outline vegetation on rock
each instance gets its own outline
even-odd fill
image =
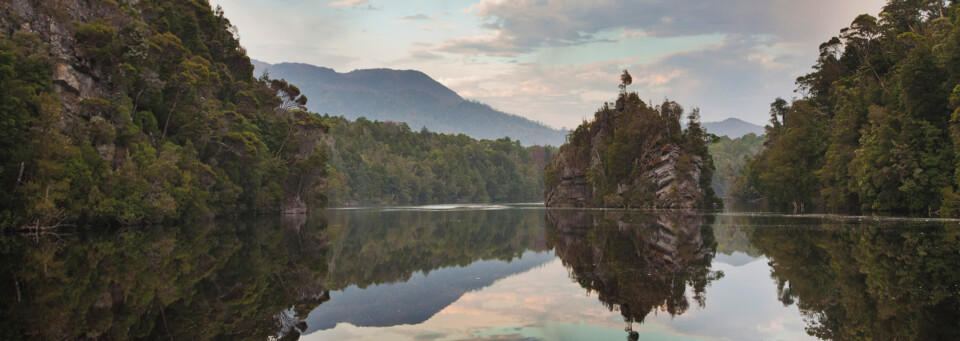
[[[705,133],[700,124],[699,109],[694,109],[686,115],[688,121],[685,129],[680,125],[685,111],[678,103],[666,100],[660,105],[655,106],[643,102],[636,93],[625,93],[630,80],[624,77],[621,87],[621,95],[614,109],[605,104],[594,116],[594,121],[583,123],[568,135],[567,143],[561,147],[558,155],[545,171],[547,206],[634,207],[686,208],[711,207],[719,203],[711,186],[714,168],[707,144],[716,141],[716,136]]]

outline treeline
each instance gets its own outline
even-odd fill
[[[750,132],[749,134],[733,139],[727,136],[720,136],[716,143],[709,144],[709,151],[714,163],[716,169],[713,174],[712,187],[719,198],[726,198],[731,188],[731,186],[750,160],[763,149],[764,137]]]
[[[960,215],[960,198],[957,191],[960,184],[960,85],[960,4],[941,0],[890,0],[877,18],[866,14],[859,16],[837,36],[820,45],[820,55],[813,72],[798,79],[798,91],[803,97],[790,103],[778,98],[772,105],[764,151],[749,164],[740,181],[743,190],[738,196],[742,198],[764,197],[774,205],[801,208],[817,207],[832,210],[857,210],[930,213],[951,216]]]
[[[317,205],[323,202],[319,181],[325,169],[326,152],[320,138],[325,128],[318,118],[303,111],[306,100],[296,88],[284,82],[253,78],[253,67],[222,10],[213,10],[207,0],[162,0],[124,1],[95,0],[75,3],[55,1],[29,2],[26,9],[9,2],[3,2],[0,39],[0,227],[41,228],[72,222],[95,224],[158,222],[190,216],[226,215],[252,211],[278,211],[286,205]]]
[[[325,116],[320,120],[329,127],[330,165],[328,172],[328,197],[330,204],[336,206],[365,204],[386,205],[412,205],[442,203],[540,202],[544,188],[543,169],[556,152],[556,148],[539,146],[523,147],[520,142],[506,138],[494,140],[476,140],[462,134],[456,135],[441,134],[425,130],[413,131],[404,123],[370,121],[363,117],[353,122],[339,116]]]

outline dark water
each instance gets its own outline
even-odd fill
[[[421,340],[628,340],[634,331],[639,339],[676,340],[799,340],[803,339],[960,340],[960,222],[913,219],[723,213],[557,210],[520,206],[439,206],[414,208],[331,210],[310,217],[229,221],[163,228],[130,229],[108,234],[65,233],[59,236],[0,236],[0,339],[188,339]]]

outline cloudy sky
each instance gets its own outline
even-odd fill
[[[629,70],[635,81],[629,89],[654,102],[669,98],[689,107],[700,107],[704,122],[736,117],[762,125],[767,119],[769,104],[777,96],[792,98],[795,78],[809,71],[816,58],[818,45],[836,34],[861,12],[877,15],[885,0],[619,0],[210,0],[213,5],[221,5],[237,29],[250,57],[271,63],[298,62],[333,68],[341,72],[367,68],[416,69],[424,72],[465,97],[479,100],[502,110],[558,127],[575,127],[604,103],[615,98],[621,69]]]

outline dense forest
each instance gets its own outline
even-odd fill
[[[753,133],[749,133],[741,137],[731,139],[729,136],[720,136],[716,143],[709,144],[709,151],[712,157],[716,169],[713,174],[712,185],[717,197],[722,198],[727,198],[731,186],[750,160],[763,149],[764,137]]]
[[[790,103],[778,98],[771,106],[771,122],[766,131],[765,150],[749,163],[737,184],[740,199],[766,198],[772,205],[781,207],[898,212],[913,212],[946,216],[960,216],[960,167],[960,3],[936,0],[890,0],[878,17],[865,14],[859,16],[837,36],[820,45],[820,55],[811,73],[797,79],[800,97]]]
[[[168,221],[186,217],[274,211],[323,203],[322,178],[327,154],[320,138],[326,129],[318,118],[303,111],[307,99],[286,82],[253,77],[253,66],[221,9],[213,10],[206,0],[83,1],[79,2],[17,0],[0,2],[0,167],[0,224],[4,228],[42,228],[68,223],[106,224]]]
[[[540,202],[544,188],[543,169],[556,153],[556,148],[539,146],[525,147],[508,138],[479,141],[462,134],[458,135],[439,134],[425,130],[413,131],[404,123],[370,121],[362,117],[353,122],[341,117],[324,116],[320,121],[329,128],[330,159],[328,173],[328,197],[331,205],[337,206],[365,204],[388,205],[411,205],[443,203]]]
[[[678,103],[667,100],[658,105],[641,101],[637,93],[626,93],[626,87],[633,81],[628,72],[623,72],[620,97],[613,108],[606,104],[595,113],[593,121],[585,121],[568,135],[566,144],[561,147],[557,157],[545,170],[547,205],[568,207],[687,208],[713,207],[720,204],[711,186],[714,168],[713,160],[709,153],[708,144],[716,141],[717,137],[706,132],[701,126],[699,108],[687,112]],[[685,129],[680,123],[685,117],[687,121]]]

